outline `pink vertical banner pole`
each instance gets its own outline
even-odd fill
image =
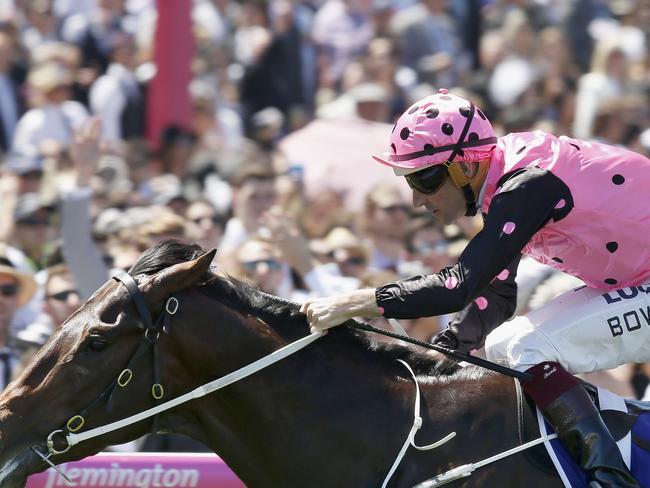
[[[189,0],[156,0],[158,19],[154,37],[153,58],[156,68],[156,74],[150,83],[148,93],[147,138],[152,147],[157,148],[159,143],[159,137],[164,128],[172,124],[187,128],[191,128],[191,103],[189,93],[189,85],[192,79],[191,64],[194,53],[194,41],[192,32],[191,11],[193,2]]]

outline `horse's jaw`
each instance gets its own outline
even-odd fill
[[[27,478],[30,475],[43,470],[46,466],[40,458],[35,452],[28,448],[18,454],[14,457],[3,461],[0,470],[0,488],[24,488],[26,484]]]

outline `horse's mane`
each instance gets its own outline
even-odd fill
[[[248,314],[258,317],[284,337],[296,337],[296,331],[306,331],[305,315],[300,312],[298,304],[263,292],[254,286],[232,277],[221,277],[209,271],[203,278],[203,284],[200,288],[201,291],[243,314]],[[476,368],[461,368],[457,362],[438,354],[424,354],[409,346],[372,340],[370,334],[353,327],[356,322],[352,320],[347,323],[348,327],[338,327],[328,335],[329,339],[340,341],[348,345],[353,344],[366,354],[393,362],[398,359],[406,361],[418,375],[439,376],[458,375],[476,377],[484,372]],[[170,266],[194,259],[206,252],[196,244],[186,244],[173,240],[166,240],[146,250],[128,272],[133,276],[154,274]]]

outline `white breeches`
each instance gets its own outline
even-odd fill
[[[494,330],[486,339],[486,353],[489,360],[506,364],[522,372],[540,362],[549,361],[558,362],[568,371],[573,374],[585,373],[613,368],[622,364],[650,362],[650,283],[646,285],[607,292],[584,287],[566,292],[535,311],[507,322]]]

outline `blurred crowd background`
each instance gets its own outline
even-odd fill
[[[412,205],[407,184],[370,159],[371,153],[387,149],[391,125],[406,107],[443,86],[481,105],[499,134],[537,129],[626,147],[650,155],[650,0],[147,0],[0,0],[0,289],[0,389],[15,375],[58,326],[116,270],[130,268],[142,250],[163,239],[175,238],[218,249],[217,270],[251,281],[264,291],[299,301],[440,270],[456,261],[469,239],[481,229],[480,217],[444,227]],[[524,258],[519,275],[519,314],[535,309],[579,281]],[[630,365],[587,378],[628,397],[642,398],[647,384],[646,365]],[[427,340],[447,324],[449,316],[402,322],[410,335]],[[128,449],[177,450],[198,448],[179,439],[138,441]]]

